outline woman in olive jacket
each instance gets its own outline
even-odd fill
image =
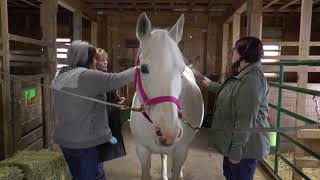
[[[257,160],[268,155],[270,147],[269,142],[269,133],[265,132],[260,133],[252,132],[234,132],[228,131],[228,128],[254,128],[269,127],[268,119],[268,87],[266,79],[261,68],[261,59],[263,55],[263,47],[262,43],[258,38],[252,37],[246,37],[237,41],[233,49],[232,62],[232,72],[230,77],[221,86],[219,83],[211,81],[207,78],[203,78],[202,83],[208,90],[218,94],[213,117],[212,128],[223,128],[227,131],[219,132],[213,131],[209,139],[209,144],[220,153],[224,156],[223,167],[224,176],[229,180],[252,180],[255,172]]]

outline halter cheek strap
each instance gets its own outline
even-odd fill
[[[180,111],[182,108],[180,101],[175,97],[171,96],[160,96],[153,98],[149,98],[144,90],[141,78],[141,73],[140,68],[136,68],[134,77],[135,87],[136,91],[140,93],[142,100],[143,104],[150,106],[159,104],[164,103],[171,103],[175,104],[178,108]],[[140,47],[139,49],[136,58],[135,63],[136,65],[140,65]],[[147,112],[143,112],[144,117],[151,123],[153,123],[153,122]]]

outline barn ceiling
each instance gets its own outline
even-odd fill
[[[139,13],[144,11],[150,13],[157,13],[192,12],[209,13],[207,14],[222,16],[235,6],[241,0],[73,0],[76,4],[77,2],[85,4],[87,9],[91,10],[97,14],[111,14],[136,12]],[[300,12],[301,0],[264,0],[263,3],[264,8],[264,12]],[[9,8],[13,8],[18,10],[24,9],[28,9],[39,8],[40,4],[40,0],[8,0],[8,4]],[[314,4],[313,12],[320,12],[320,0],[313,0]]]

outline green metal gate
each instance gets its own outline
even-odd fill
[[[281,127],[282,113],[284,113],[294,118],[307,124],[315,124],[320,123],[316,120],[312,120],[308,118],[295,113],[286,109],[282,108],[282,97],[283,89],[291,91],[319,97],[320,95],[320,91],[286,85],[283,84],[284,78],[284,66],[320,66],[320,61],[315,61],[308,60],[304,61],[285,61],[270,63],[264,63],[263,65],[279,66],[280,69],[279,74],[279,82],[269,82],[269,85],[278,88],[278,100],[277,105],[269,103],[269,107],[273,108],[273,109],[277,110],[277,120],[276,124],[277,128]],[[303,178],[306,179],[310,179],[310,178],[280,153],[280,136],[286,139],[291,143],[297,146],[318,160],[320,160],[320,156],[319,152],[315,152],[311,150],[305,146],[295,138],[291,137],[284,132],[277,133],[276,139],[275,154],[273,173],[276,178],[283,179],[279,175],[279,157],[283,161],[289,166]],[[268,169],[272,169],[267,163],[263,163],[264,165],[269,166]]]

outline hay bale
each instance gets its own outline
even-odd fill
[[[15,165],[22,169],[25,175],[25,180],[64,180],[71,179],[70,177],[68,168],[63,156],[62,153],[45,150],[39,151],[23,151],[19,152],[9,159],[5,160],[5,163]]]
[[[23,180],[24,176],[23,172],[20,168],[13,166],[5,165],[1,165],[0,168],[0,180]]]

